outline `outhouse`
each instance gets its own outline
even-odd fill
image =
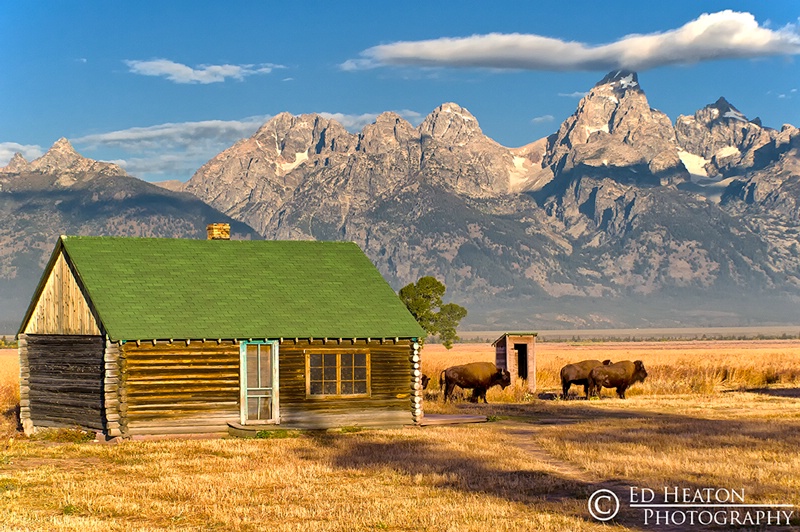
[[[520,379],[524,382],[530,392],[536,392],[536,370],[535,343],[537,332],[506,332],[492,343],[496,351],[496,365],[510,372],[513,386]]]

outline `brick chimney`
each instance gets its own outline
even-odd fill
[[[208,240],[230,240],[230,224],[226,223],[212,223],[207,226],[207,236]]]

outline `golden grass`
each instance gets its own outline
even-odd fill
[[[12,436],[16,429],[16,425],[10,414],[9,410],[14,408],[19,402],[19,363],[17,349],[0,349],[0,438]],[[8,411],[10,415],[3,415],[7,413]]]
[[[635,385],[624,402],[607,393],[602,400],[542,400],[521,390],[490,390],[488,406],[464,402],[443,406],[439,399],[426,402],[426,411],[478,413],[501,419],[494,423],[344,433],[306,432],[294,438],[138,441],[109,445],[93,443],[50,443],[17,437],[0,441],[0,529],[17,530],[455,530],[597,530],[642,528],[641,516],[625,511],[614,525],[601,525],[592,520],[585,507],[588,497],[604,480],[660,490],[662,486],[744,488],[748,503],[800,503],[800,388],[797,375],[800,364],[800,342],[697,342],[642,344],[537,344],[540,390],[549,398],[559,389],[558,370],[562,364],[587,358],[642,359],[651,374],[646,383]],[[423,368],[437,388],[438,368],[474,360],[494,360],[491,346],[458,344],[451,352],[429,344],[423,349]],[[3,401],[18,399],[16,357],[0,355],[0,388]]]

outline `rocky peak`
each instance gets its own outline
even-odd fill
[[[637,180],[659,183],[664,182],[676,182],[688,177],[678,158],[675,133],[670,120],[665,114],[651,108],[634,72],[619,70],[611,72],[598,82],[580,102],[576,112],[564,121],[556,134],[550,137],[547,153],[543,158],[543,166],[549,166],[555,174],[570,171],[578,167],[601,169],[605,167],[632,168]],[[653,175],[647,176],[642,173],[643,166]]]
[[[426,136],[442,142],[457,145],[463,145],[475,138],[483,135],[477,120],[468,110],[454,103],[445,103],[437,108],[427,116],[417,129],[422,137]]]
[[[688,153],[699,156],[704,159],[703,172],[709,176],[725,175],[731,172],[733,167],[748,168],[753,166],[755,159],[755,151],[774,140],[777,134],[774,130],[763,128],[759,120],[748,120],[746,116],[722,96],[716,102],[707,105],[690,116],[679,116],[675,124],[676,134],[680,147]]]
[[[704,107],[704,108],[696,112],[694,116],[695,120],[707,125],[716,121],[733,122],[734,126],[744,124],[735,124],[735,122],[752,123],[758,125],[756,122],[752,122],[747,119],[745,115],[723,97],[720,97],[717,101]]]
[[[50,173],[55,170],[71,168],[89,160],[84,158],[77,152],[66,138],[62,137],[56,141],[46,153],[41,157],[34,160],[31,164],[31,169],[45,173]]]
[[[56,184],[68,187],[80,179],[85,180],[100,176],[128,176],[126,172],[116,164],[96,161],[82,156],[78,153],[67,139],[62,137],[54,143],[48,151],[41,157],[36,159],[29,164],[28,169],[35,172],[57,176]]]
[[[412,125],[396,113],[390,112],[384,112],[377,117],[375,122],[364,127],[360,139],[358,149],[369,153],[374,152],[384,152],[403,145],[409,142],[419,142],[419,134]]]
[[[636,72],[625,70],[619,70],[610,72],[601,80],[595,85],[595,88],[605,86],[607,86],[616,91],[622,92],[628,90],[642,91],[638,81],[638,76]]]
[[[0,169],[0,173],[18,173],[29,170],[29,164],[27,160],[23,157],[21,153],[16,152],[12,158],[6,166]]]
[[[347,132],[343,126],[335,120],[327,119],[316,113],[295,116],[287,112],[282,112],[271,119],[260,128],[252,138],[268,153],[273,150],[280,163],[294,163],[298,157],[307,157],[312,154],[327,151],[346,152],[351,150],[356,140],[355,136]]]

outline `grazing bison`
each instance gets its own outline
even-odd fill
[[[423,390],[427,389],[430,379],[427,375],[423,374],[421,376],[421,380],[422,388]]]
[[[473,390],[471,401],[478,402],[481,397],[486,404],[486,390],[495,385],[500,385],[503,389],[511,384],[511,374],[506,370],[497,368],[493,362],[475,362],[463,365],[453,366],[442,371],[440,375],[440,386],[444,391],[445,403],[452,393],[455,386]]]
[[[628,361],[623,361],[605,366],[598,366],[592,369],[589,374],[588,381],[587,400],[590,393],[594,391],[599,397],[602,387],[611,388],[616,388],[617,395],[622,399],[625,399],[625,392],[628,387],[637,382],[643,382],[647,376],[647,373],[642,362],[638,360],[634,362]]]
[[[584,385],[584,393],[588,394],[588,377],[591,370],[597,366],[610,364],[611,360],[606,360],[601,363],[599,360],[586,360],[572,364],[568,364],[563,367],[560,372],[563,393],[562,398],[567,400],[569,389],[572,384],[580,385]]]

